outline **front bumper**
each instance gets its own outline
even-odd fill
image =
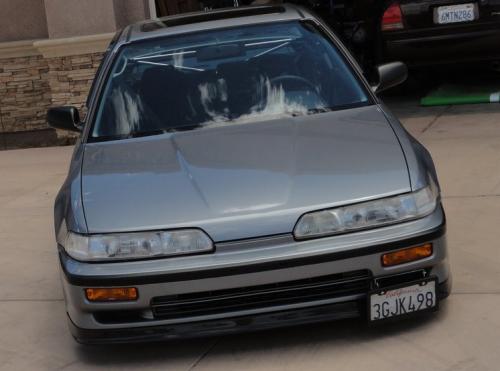
[[[78,262],[70,258],[60,249],[63,285],[70,325],[74,337],[80,342],[93,343],[156,340],[179,337],[200,336],[352,317],[362,315],[366,296],[376,279],[393,276],[404,281],[416,272],[437,277],[439,285],[439,296],[444,299],[449,293],[451,283],[447,257],[445,233],[445,218],[442,208],[438,208],[433,214],[423,219],[379,229],[307,241],[294,241],[290,235],[277,236],[261,239],[217,244],[215,254],[179,258],[102,264]],[[275,284],[272,304],[242,306],[230,305],[218,310],[207,311],[200,300],[197,307],[181,315],[159,317],[153,306],[160,298],[198,298],[201,294],[226,294],[250,288],[266,289]],[[324,277],[333,277],[337,280],[349,277],[352,272],[361,272],[368,275],[365,281],[358,280],[357,287],[331,286],[341,288],[330,295],[323,290],[317,297],[309,296],[305,300],[277,301],[273,299],[289,282],[315,282],[320,279],[323,288]],[[381,267],[380,258],[384,252],[419,244],[432,241],[434,248],[433,255],[425,259],[388,268]],[[134,302],[112,303],[90,303],[84,297],[84,287],[105,287],[133,286],[139,289],[139,299]]]

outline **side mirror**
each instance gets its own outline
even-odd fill
[[[79,132],[83,131],[82,130],[82,124],[80,120],[78,109],[72,106],[62,106],[60,107],[50,108],[47,113],[47,121],[50,126],[57,129]]]
[[[390,62],[392,63],[383,64],[376,67],[379,79],[378,84],[372,86],[372,91],[378,93],[398,85],[402,83],[407,79],[408,75],[408,68],[404,63],[400,62]]]

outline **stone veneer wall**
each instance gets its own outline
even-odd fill
[[[46,60],[40,55],[34,56],[0,59],[0,132],[13,132],[30,130],[34,130],[46,127],[45,116],[45,112],[51,101],[50,94],[50,90],[48,78],[49,74],[49,68]]]
[[[20,47],[14,44],[14,48],[0,48],[0,134],[45,131],[49,128],[45,119],[47,109],[52,106],[65,105],[72,105],[82,110],[96,71],[102,59],[103,52],[111,35],[105,35],[101,37],[97,37],[97,41],[85,36],[84,41],[69,39],[61,43],[53,40],[25,43]],[[58,132],[58,136],[73,136],[75,134]]]
[[[83,108],[95,74],[102,59],[102,53],[93,53],[84,55],[59,57],[47,59],[49,69],[47,78],[50,89],[50,102],[51,106],[69,105],[75,106],[81,111]]]

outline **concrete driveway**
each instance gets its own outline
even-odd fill
[[[454,282],[453,292],[437,315],[382,327],[368,327],[361,321],[347,321],[224,337],[147,345],[92,347],[84,347],[75,343],[67,331],[52,224],[52,207],[54,196],[64,178],[72,149],[67,147],[8,151],[0,153],[0,370],[88,370],[94,369],[189,370],[258,370],[429,370],[500,370],[500,170],[500,105],[485,105],[421,109],[413,102],[398,101],[390,104],[409,130],[429,148],[436,162],[444,192],[444,201],[449,223],[448,233]]]

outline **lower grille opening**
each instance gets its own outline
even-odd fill
[[[103,311],[95,312],[93,315],[96,321],[100,323],[107,324],[119,324],[124,323],[145,322],[153,319],[150,310],[112,310],[110,311]]]
[[[371,272],[367,270],[357,271],[270,284],[203,292],[166,296],[152,298],[151,307],[155,319],[174,319],[254,309],[302,303],[360,294],[366,294],[369,290],[372,277]]]
[[[427,274],[426,270],[415,270],[417,271],[406,272],[398,274],[377,278],[376,281],[379,288],[383,288],[401,284],[403,283],[415,281],[425,278]]]

